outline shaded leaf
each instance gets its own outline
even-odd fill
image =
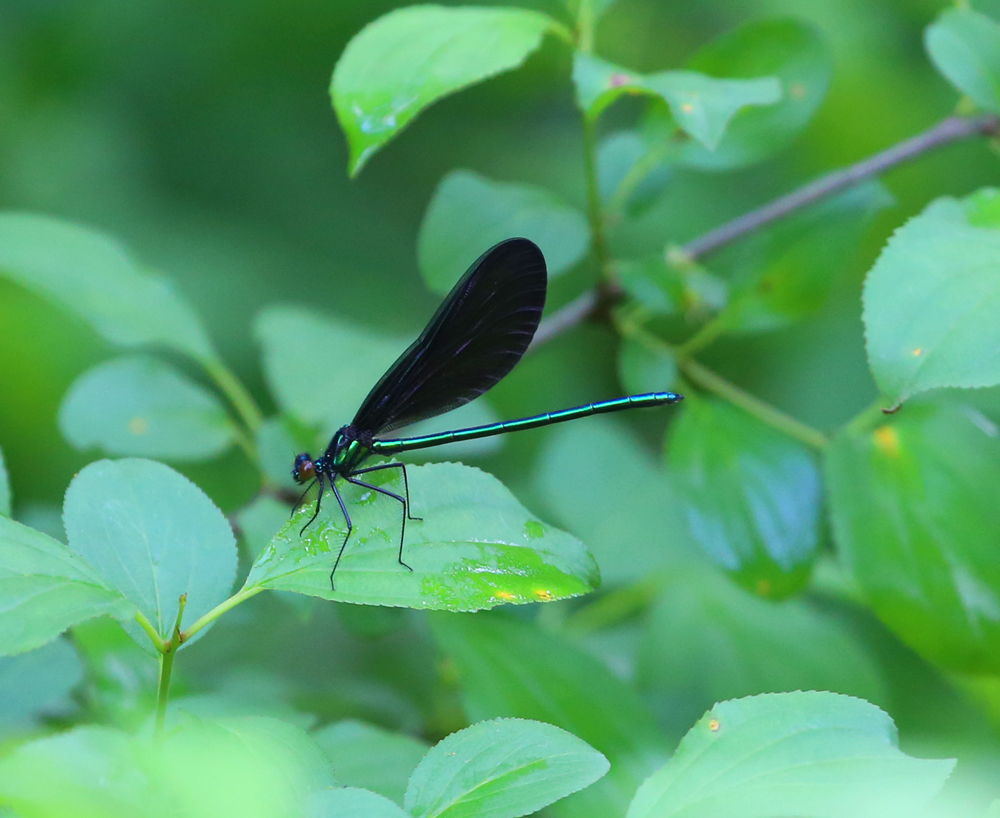
[[[110,454],[143,456],[181,461],[207,459],[220,453],[231,445],[235,429],[224,407],[214,395],[160,359],[144,356],[130,356],[107,361],[87,371],[73,383],[63,400],[58,417],[61,432],[72,445],[80,449],[99,447]]]
[[[53,301],[88,322],[96,332],[111,343],[124,346],[161,345],[192,356],[202,361],[217,359],[211,343],[199,319],[167,279],[152,275],[135,263],[118,243],[97,231],[48,217],[22,213],[0,213],[0,274]]]
[[[182,627],[191,624],[229,596],[234,577],[237,558],[234,537],[226,519],[203,492],[189,480],[163,464],[141,459],[125,459],[117,461],[101,460],[87,466],[74,478],[66,493],[64,519],[71,549],[88,560],[110,585],[114,586],[140,609],[163,639],[170,639],[177,617],[180,595],[188,595]],[[125,622],[126,629],[143,647],[149,644],[148,637],[135,622]]]
[[[958,90],[973,100],[977,106],[987,111],[1000,112],[1000,28],[994,20],[968,7],[946,8],[924,32],[924,41],[927,52],[938,71]]]
[[[832,55],[819,32],[810,25],[799,20],[778,18],[754,21],[724,34],[698,51],[687,64],[687,68],[713,77],[748,78],[773,75],[781,85],[781,97],[775,105],[744,108],[734,116],[714,151],[696,142],[689,142],[680,148],[677,157],[682,163],[692,166],[721,170],[755,163],[787,147],[806,126],[825,97],[833,69]],[[657,105],[649,113],[649,137],[652,142],[667,139],[674,126]]]
[[[996,559],[996,545],[1000,540],[1000,523],[995,512],[1000,502],[1000,435],[994,423],[971,409],[916,404],[869,432],[843,431],[828,449],[826,463],[834,534],[840,554],[879,617],[906,642],[935,663],[962,672],[1000,672],[1000,565]]]
[[[432,291],[445,295],[477,258],[491,246],[509,237],[523,237],[533,240],[543,252],[550,278],[557,277],[578,263],[588,251],[590,233],[586,216],[544,188],[493,181],[471,171],[455,170],[441,180],[426,211],[418,239],[418,261],[422,275]]]
[[[637,681],[662,722],[681,734],[715,702],[748,695],[799,690],[828,690],[882,702],[887,698],[877,665],[847,623],[801,599],[778,602],[762,599],[743,590],[711,568],[692,564],[671,572],[646,623],[643,638],[637,651]]]
[[[586,54],[579,53],[575,56],[573,76],[576,87],[578,104],[588,117],[596,119],[607,106],[626,93],[652,95],[663,99],[680,127],[710,150],[715,150],[733,116],[744,107],[777,103],[782,95],[780,85],[774,77],[759,77],[752,79],[718,79],[693,71],[669,71],[648,75],[641,75]]]
[[[979,387],[1000,384],[1000,323],[996,320],[1000,307],[1000,219],[985,226],[982,212],[969,207],[974,198],[963,202],[941,197],[895,232],[867,277],[864,290],[864,317],[869,364],[880,388],[896,405],[917,393],[938,387]],[[970,223],[971,214],[976,213],[975,223]]]
[[[610,774],[588,790],[553,807],[561,815],[578,815],[585,804],[586,815],[620,815],[642,779],[667,756],[666,742],[655,727],[652,717],[633,689],[613,674],[606,666],[559,635],[544,632],[529,623],[499,615],[456,616],[440,614],[430,620],[441,650],[456,664],[469,720],[500,716],[537,719],[563,728],[604,754],[612,764]]]
[[[414,771],[407,789],[404,805],[413,818],[515,818],[532,813],[570,794],[586,787],[606,774],[609,768],[607,759],[580,739],[553,725],[522,719],[497,719],[478,723],[450,735],[430,750]]]
[[[333,73],[330,91],[335,110],[347,138],[350,151],[349,172],[354,176],[375,152],[390,140],[422,110],[442,97],[517,66],[540,45],[543,35],[556,24],[551,18],[534,11],[510,8],[447,7],[420,5],[394,10],[366,26],[348,44]]]
[[[95,616],[107,614],[121,618],[129,618],[136,608],[103,579],[83,560],[61,543],[46,535],[4,517],[0,517],[0,617],[0,655],[16,653],[38,647],[53,639],[70,626]]]
[[[633,131],[619,131],[610,134],[603,139],[598,148],[597,165],[599,190],[610,211],[626,211],[629,216],[634,217],[641,215],[663,191],[673,176],[673,170],[666,161],[668,153],[662,146],[650,146],[640,133]]]
[[[43,716],[67,710],[71,705],[67,694],[83,679],[84,667],[75,649],[66,640],[57,639],[45,645],[17,656],[0,657],[0,723],[4,732],[16,729],[23,729],[37,724]]]
[[[356,525],[336,574],[336,590],[331,589],[330,575],[347,531],[342,512],[328,488],[318,518],[300,535],[315,510],[312,502],[299,509],[275,536],[254,564],[246,584],[357,603],[453,610],[476,610],[501,604],[545,601],[586,593],[600,582],[593,559],[578,540],[533,518],[496,479],[480,470],[451,463],[407,467],[413,514],[424,521],[407,521],[404,559],[412,571],[397,562],[402,508],[394,499],[341,481],[337,486]],[[397,469],[365,476],[391,491],[402,493],[405,487]]]
[[[645,341],[643,338],[625,337],[620,344],[618,356],[618,367],[619,377],[623,386],[628,393],[633,394],[669,390],[675,385],[677,378],[677,368],[676,361],[669,348]]]
[[[310,794],[320,792],[335,784],[329,762],[320,749],[303,730],[276,719],[263,717],[238,717],[205,719],[189,716],[183,723],[167,732],[160,748],[149,748],[146,767],[151,768],[154,792],[165,793],[173,812],[192,818],[212,818],[222,815],[237,815],[243,818],[270,818],[274,816],[301,815]]]
[[[308,818],[407,818],[408,814],[397,805],[383,796],[367,790],[347,786],[334,789],[327,789],[314,794],[309,798]]]
[[[263,349],[265,374],[270,388],[280,406],[294,417],[307,423],[321,426],[331,433],[352,418],[368,393],[380,377],[407,347],[412,339],[381,334],[358,326],[332,320],[302,308],[274,306],[264,309],[255,320],[255,333]]]
[[[615,264],[620,282],[627,293],[653,315],[671,315],[681,310],[689,301],[685,279],[676,271],[666,265],[662,252],[652,256],[638,260],[624,260]]]
[[[410,776],[430,747],[424,742],[407,734],[395,733],[363,722],[348,720],[328,725],[312,734],[314,739],[322,748],[331,761],[339,782],[350,787],[359,787],[372,791],[401,804]]]
[[[826,303],[839,275],[853,262],[858,247],[876,215],[895,201],[881,182],[871,181],[854,187],[758,234],[736,248],[734,293],[724,320],[729,331],[771,331],[818,311]]]
[[[11,494],[10,490],[9,479],[4,461],[2,449],[0,449],[0,515],[9,517],[11,513]]]
[[[256,562],[277,532],[287,525],[291,514],[290,505],[275,498],[260,494],[253,502],[238,513],[237,520],[241,537],[247,548],[251,561]],[[277,597],[292,608],[301,616],[306,617],[312,610],[314,601],[299,594],[285,591],[276,591]]]
[[[151,661],[148,653],[129,636],[117,621],[106,617],[91,620],[74,626],[72,632],[72,642],[86,666],[86,684],[81,693],[88,716],[96,720],[122,728],[131,733],[138,731],[156,707],[158,672],[158,662]]]
[[[310,429],[290,416],[274,416],[266,419],[257,431],[257,441],[258,456],[261,469],[268,479],[275,485],[285,489],[296,490],[297,486],[292,476],[292,466],[295,456],[300,452],[310,449],[316,438]]]
[[[15,809],[19,815],[46,816],[86,816],[90,818],[122,818],[147,813],[149,794],[145,777],[133,763],[131,741],[125,733],[108,727],[90,725],[76,727],[67,732],[33,741],[19,747],[0,761],[0,787],[5,803]]]
[[[795,692],[764,695],[720,703],[707,713],[686,736],[670,761],[643,783],[629,809],[628,818],[681,816],[692,818],[763,818],[778,815],[811,818],[880,818],[912,815],[938,792],[954,766],[954,760],[926,760],[910,757],[899,751],[895,726],[887,714],[865,701],[825,692]]]
[[[672,426],[667,461],[676,491],[683,504],[688,530],[710,558],[741,584],[763,596],[784,597],[800,589],[806,581],[817,550],[820,483],[817,465],[807,448],[726,402],[704,400],[688,400],[679,421]]]
[[[635,581],[697,550],[686,531],[667,475],[620,426],[606,419],[595,419],[586,423],[560,425],[548,435],[537,462],[533,483],[568,529],[586,541],[596,558],[605,583],[613,584]],[[596,479],[597,475],[614,475],[610,480]]]

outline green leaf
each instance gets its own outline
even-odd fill
[[[587,54],[579,53],[575,56],[573,76],[579,106],[590,119],[596,119],[606,107],[626,93],[650,95],[663,99],[680,127],[710,150],[715,150],[729,122],[736,113],[747,106],[772,105],[781,99],[781,86],[775,77],[759,77],[752,79],[718,79],[693,71],[670,71],[647,75],[630,72],[620,67]]]
[[[761,818],[779,815],[809,818],[878,818],[911,815],[937,793],[954,768],[954,760],[928,760],[912,758],[899,751],[896,729],[888,714],[861,700],[826,692],[795,692],[764,695],[719,703],[691,729],[670,761],[643,783],[629,809],[627,818],[667,818],[674,815],[689,818]]]
[[[0,515],[9,517],[11,513],[11,494],[8,475],[5,464],[2,449],[0,449]]]
[[[621,814],[641,780],[667,756],[666,743],[637,693],[595,658],[556,634],[546,633],[527,622],[500,615],[455,616],[441,614],[431,618],[433,632],[443,652],[457,665],[467,716],[472,721],[493,717],[530,718],[556,725],[573,734],[605,755],[611,763],[611,774],[581,795],[560,803],[557,808],[564,815],[579,814],[580,805],[587,803],[586,814],[608,815]]]
[[[266,495],[258,495],[251,503],[237,514],[237,520],[241,537],[245,544],[251,560],[255,562],[270,543],[275,534],[288,524],[291,509],[288,503]],[[305,618],[312,610],[314,601],[299,594],[279,590],[276,596]]]
[[[5,805],[12,807],[20,815],[43,816],[85,816],[89,818],[123,818],[127,816],[148,814],[149,792],[144,778],[132,761],[132,743],[125,733],[108,727],[89,725],[76,727],[67,732],[39,739],[19,747],[0,761],[0,787]]]
[[[684,280],[677,271],[667,266],[662,252],[639,260],[624,260],[616,263],[616,268],[621,284],[631,298],[635,300],[646,310],[653,315],[671,315],[679,312],[689,299]]]
[[[147,764],[151,766],[154,791],[164,793],[173,813],[192,818],[211,818],[223,815],[237,815],[243,818],[302,815],[304,806],[311,793],[320,792],[335,784],[329,762],[321,750],[303,730],[277,719],[262,717],[238,717],[205,719],[189,716],[184,723],[166,732],[161,748],[150,748]]]
[[[191,624],[228,597],[233,582],[237,559],[234,537],[226,519],[203,492],[189,480],[163,464],[139,459],[125,459],[117,461],[101,460],[87,466],[74,479],[67,490],[63,517],[71,549],[86,559],[110,583],[136,605],[163,639],[171,638],[177,617],[180,596],[187,595],[182,627]],[[149,645],[148,637],[135,622],[125,622],[126,630],[143,646]]]
[[[548,435],[537,461],[533,484],[570,531],[585,540],[594,553],[605,583],[618,584],[639,580],[658,569],[670,566],[680,557],[686,557],[696,550],[687,534],[666,473],[620,426],[609,420],[595,419],[585,423],[560,425]],[[614,475],[614,480],[596,480],[594,475]]]
[[[673,170],[666,161],[668,152],[661,146],[649,146],[641,134],[635,131],[616,131],[603,138],[598,149],[597,162],[598,184],[601,197],[611,212],[608,217],[614,222],[616,215],[623,213],[634,218],[642,215],[664,190],[673,178]],[[657,256],[663,264],[662,252]]]
[[[414,818],[513,818],[532,813],[572,793],[587,787],[606,774],[609,768],[607,759],[580,739],[553,725],[522,719],[496,719],[478,723],[450,735],[430,750],[414,771],[407,788],[404,806]]]
[[[315,441],[315,435],[311,429],[289,416],[284,415],[267,418],[261,425],[257,433],[257,445],[259,462],[262,471],[270,481],[281,488],[294,490],[298,487],[292,476],[292,465],[294,456],[298,453],[309,449]]]
[[[43,716],[70,709],[69,693],[83,678],[84,668],[76,651],[70,643],[61,639],[57,639],[44,646],[16,656],[0,657],[0,723],[4,732],[33,727]]]
[[[339,782],[350,787],[359,787],[372,791],[401,804],[410,775],[429,749],[429,745],[416,738],[357,721],[349,720],[328,725],[311,735],[331,761]]]
[[[854,187],[766,230],[736,248],[734,295],[726,312],[725,324],[730,331],[769,331],[780,328],[817,311],[825,304],[839,276],[853,261],[858,247],[876,215],[895,201],[882,183],[871,181]]]
[[[643,337],[625,337],[620,344],[618,356],[618,370],[621,383],[628,393],[633,394],[669,390],[677,381],[677,367],[675,358],[669,349]]]
[[[120,727],[131,733],[139,730],[156,707],[158,675],[158,662],[151,661],[148,653],[129,636],[117,621],[108,617],[101,617],[73,626],[71,641],[86,665],[86,686],[82,689],[88,717]]]
[[[675,489],[683,505],[689,532],[714,562],[731,574],[737,582],[763,596],[782,598],[799,590],[807,580],[818,545],[818,521],[820,501],[820,479],[813,455],[803,446],[737,408],[719,401],[687,400],[679,421],[672,426],[667,460]]]
[[[348,422],[378,379],[411,342],[403,337],[385,335],[351,324],[331,320],[311,311],[293,307],[268,307],[260,313],[255,323],[255,333],[263,348],[265,374],[270,388],[281,408],[301,421],[332,430]]]
[[[95,616],[107,614],[120,618],[129,618],[136,609],[115,589],[108,584],[83,560],[55,539],[4,517],[0,517],[0,617],[0,656],[37,648],[53,639],[70,626]]]
[[[440,98],[520,65],[540,44],[544,34],[559,24],[542,13],[512,8],[445,7],[426,5],[396,9],[366,26],[349,43],[336,65],[330,88],[333,105],[350,147],[349,171],[353,177],[372,155],[404,128],[419,112]]]
[[[288,416],[266,421],[259,436],[261,457],[268,475],[280,485],[295,488],[294,482],[289,483],[292,461],[297,452],[310,449],[316,437],[301,422],[319,427],[326,438],[353,416],[372,387],[412,340],[398,336],[384,335],[352,324],[337,322],[310,311],[292,307],[271,307],[260,313],[256,323],[256,334],[264,349],[264,364],[269,386]],[[485,424],[497,419],[486,401],[480,399],[448,413],[446,419],[434,418],[412,426],[407,431],[413,435]],[[494,452],[503,446],[503,440],[492,438],[449,445],[443,451],[450,457],[475,457]],[[426,455],[414,453],[416,459]]]
[[[938,199],[896,231],[867,277],[864,290],[864,317],[869,362],[878,385],[895,406],[919,392],[939,387],[980,387],[1000,384],[1000,356],[994,354],[1000,343],[1000,256],[1000,225],[976,226],[970,223],[968,204],[949,198]]]
[[[1000,26],[990,18],[969,8],[945,9],[933,24],[927,27],[924,37],[925,47],[936,68],[955,88],[973,100],[978,107],[991,112],[1000,112]]]
[[[828,449],[826,463],[834,534],[840,554],[880,618],[905,641],[938,665],[961,671],[997,673],[1000,669],[1000,564],[996,559],[996,543],[1000,541],[1000,521],[995,512],[1000,504],[1000,439],[996,425],[970,408],[914,405],[867,433],[843,431]]]
[[[408,814],[396,804],[382,796],[367,790],[348,786],[335,789],[324,790],[309,797],[309,818],[408,818]]]
[[[591,240],[587,217],[544,188],[493,181],[471,171],[457,170],[449,173],[439,184],[425,214],[418,239],[418,261],[421,272],[430,289],[442,295],[447,293],[467,269],[487,248],[509,237],[525,237],[535,242],[544,253],[550,278],[557,277],[577,264],[587,252]]]
[[[691,564],[672,572],[661,590],[637,651],[637,683],[659,714],[661,720],[682,735],[693,721],[718,701],[755,694],[801,690],[830,690],[881,702],[888,698],[876,663],[847,622],[801,599],[778,602],[762,599],[743,590],[709,567]]]
[[[687,65],[689,69],[714,77],[748,78],[774,75],[780,84],[780,101],[773,105],[745,108],[734,116],[714,151],[696,142],[688,142],[680,150],[679,160],[686,165],[721,170],[754,164],[787,147],[806,126],[825,97],[833,69],[832,55],[818,31],[811,26],[798,20],[779,18],[752,22],[723,35],[697,52]],[[668,120],[651,130],[662,140],[674,126]],[[649,117],[655,120],[662,110],[653,108]]]
[[[150,274],[132,260],[121,245],[101,233],[70,223],[47,217],[21,213],[0,213],[0,274],[69,310],[88,323],[100,335],[113,344],[127,346],[160,345],[189,355],[201,361],[213,361],[218,358],[199,319],[167,279]]]
[[[224,407],[213,394],[188,378],[160,359],[146,356],[128,356],[107,361],[87,371],[73,383],[63,400],[58,417],[61,432],[75,448],[84,449],[96,446],[111,454],[143,456],[183,461],[208,459],[224,451],[232,442],[235,429]]]
[[[355,526],[336,574],[336,590],[331,589],[330,574],[346,533],[344,517],[329,489],[323,499],[320,516],[300,535],[300,531],[313,515],[315,504],[309,503],[298,510],[273,539],[252,567],[246,586],[262,586],[355,603],[451,610],[477,610],[501,604],[546,601],[587,593],[599,583],[596,565],[582,544],[573,537],[536,520],[494,477],[473,468],[448,463],[407,467],[413,514],[424,521],[407,521],[403,559],[413,570],[397,563],[402,507],[396,500],[344,482],[337,484]],[[373,483],[401,495],[405,488],[398,470],[367,475]]]

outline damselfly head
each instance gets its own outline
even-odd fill
[[[296,456],[292,471],[292,475],[295,481],[299,484],[303,484],[316,477],[316,465],[308,453],[302,453]]]

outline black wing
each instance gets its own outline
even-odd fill
[[[525,352],[537,328],[545,302],[547,279],[544,257],[533,241],[514,237],[497,244],[482,255],[459,280],[416,341],[395,362],[372,389],[357,412],[353,424],[357,430],[378,434],[448,412],[483,394],[507,375]]]

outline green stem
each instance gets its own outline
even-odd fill
[[[664,140],[648,150],[627,172],[618,185],[608,204],[608,210],[617,213],[622,212],[635,191],[644,179],[663,162],[669,153],[671,146],[671,140]]]
[[[678,362],[680,369],[692,382],[740,407],[763,422],[785,433],[812,448],[822,450],[828,443],[827,437],[820,431],[799,421],[744,391],[694,360],[687,358]]]
[[[172,647],[160,655],[160,674],[154,732],[154,737],[158,740],[162,739],[174,657],[176,653],[176,648]]]
[[[595,17],[593,9],[592,0],[579,0],[579,4],[577,12],[577,33],[576,44],[578,49],[585,54],[592,54],[594,45],[594,29]]]
[[[592,245],[598,265],[602,283],[605,283],[611,279],[611,257],[607,241],[601,203],[597,169],[596,122],[584,113],[583,133],[584,143],[584,159],[587,195],[587,208],[592,237]]]
[[[243,384],[229,368],[220,359],[210,358],[201,361],[207,372],[230,401],[251,434],[255,435],[264,420],[261,411]]]
[[[157,741],[162,738],[174,658],[176,653],[183,641],[180,628],[186,604],[187,594],[180,595],[177,616],[171,639],[163,645],[160,660],[160,676],[158,690],[156,715],[154,729],[154,737]]]
[[[205,627],[225,613],[246,600],[266,589],[262,586],[252,586],[248,588],[245,587],[231,597],[221,603],[200,618],[189,628],[180,635],[182,642],[188,640]]]
[[[564,41],[572,47],[576,47],[577,43],[573,33],[569,28],[553,20],[550,24],[550,32]]]
[[[679,358],[687,357],[709,345],[717,338],[726,333],[729,328],[729,320],[725,310],[708,321],[686,341],[678,346],[676,351]]]
[[[146,617],[141,612],[137,611],[135,615],[136,620],[147,634],[150,638],[158,652],[163,653],[167,649],[164,641]]]
[[[877,400],[861,411],[846,424],[845,429],[848,433],[856,436],[865,434],[872,428],[886,420],[883,408],[890,404],[881,396]]]

